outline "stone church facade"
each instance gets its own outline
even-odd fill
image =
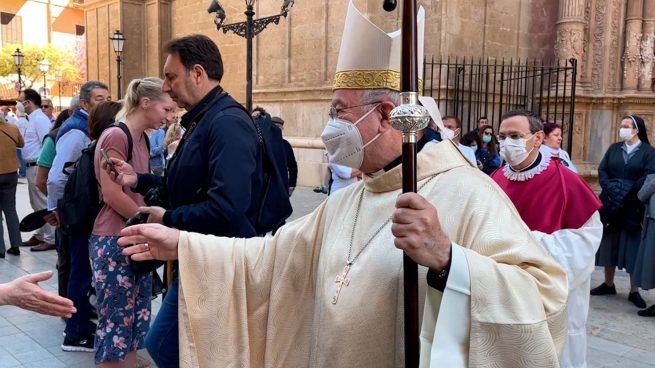
[[[573,133],[572,158],[585,176],[593,180],[596,168],[609,144],[616,140],[621,115],[632,113],[644,116],[652,138],[655,119],[653,83],[653,63],[655,36],[655,0],[418,0],[426,10],[425,56],[430,57],[468,57],[497,59],[578,60],[577,87]],[[325,123],[331,94],[331,88],[348,0],[297,0],[288,17],[282,19],[279,25],[271,25],[255,39],[253,63],[253,102],[286,120],[284,134],[294,147],[299,165],[299,185],[319,185],[325,168],[324,150],[319,137]],[[126,36],[123,70],[124,86],[133,78],[149,75],[161,76],[164,59],[160,49],[170,38],[195,33],[207,34],[219,45],[225,65],[224,88],[244,102],[246,54],[245,39],[216,30],[212,16],[206,11],[210,1],[188,0],[75,0],[86,13],[88,76],[108,82],[116,96],[116,66],[109,38],[117,28]],[[385,31],[392,31],[400,27],[399,11],[384,13],[381,0],[354,0],[356,6]],[[221,0],[227,15],[225,23],[244,21],[245,2],[241,0]],[[260,0],[255,3],[256,18],[279,13],[282,1]]]

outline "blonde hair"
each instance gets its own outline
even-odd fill
[[[164,147],[167,149],[171,142],[181,139],[181,124],[178,122],[175,123],[170,125],[167,130],[164,140]]]
[[[119,120],[132,113],[138,108],[139,104],[143,98],[148,98],[151,100],[160,100],[167,94],[162,91],[163,81],[162,79],[155,77],[148,77],[141,79],[133,79],[128,85],[125,96],[123,100],[123,106],[115,118]]]

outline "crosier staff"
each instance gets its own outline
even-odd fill
[[[403,193],[416,192],[417,188],[416,146],[417,136],[417,131],[426,127],[430,119],[427,110],[418,103],[418,71],[417,48],[417,26],[416,22],[417,10],[416,0],[403,0],[401,36],[402,51],[401,58],[401,82],[400,105],[393,109],[390,115],[390,119],[394,128],[401,131],[403,135],[402,160],[402,185]],[[404,284],[405,368],[415,368],[419,367],[420,349],[419,335],[418,276],[418,265],[405,253],[403,259]],[[384,0],[383,8],[387,11],[393,11],[396,6],[396,0]]]

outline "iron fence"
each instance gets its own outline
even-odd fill
[[[486,117],[496,132],[503,113],[511,110],[526,109],[537,113],[543,121],[557,122],[562,127],[563,147],[569,152],[572,144],[572,129],[574,120],[577,59],[572,59],[551,63],[535,60],[510,60],[462,58],[449,58],[437,60],[433,57],[424,61],[424,72],[426,83],[423,94],[434,97],[438,103],[442,116],[451,115],[457,116],[462,122],[463,133],[477,128],[477,123],[481,117]]]

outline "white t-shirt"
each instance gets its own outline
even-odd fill
[[[332,174],[332,183],[330,192],[331,194],[349,185],[357,182],[359,180],[355,177],[351,177],[352,173],[352,168],[344,166],[335,164],[328,164]]]

